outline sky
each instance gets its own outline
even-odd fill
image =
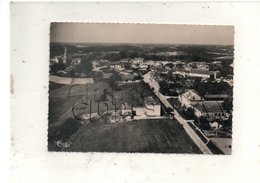
[[[82,43],[113,43],[156,44],[194,44],[217,45],[234,45],[234,27],[232,26],[201,25],[191,25],[157,24],[127,24],[105,23],[52,23],[51,25],[50,42]]]

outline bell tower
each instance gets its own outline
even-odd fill
[[[63,59],[63,63],[66,64],[67,62],[67,47],[65,46],[64,54]]]

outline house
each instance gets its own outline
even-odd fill
[[[110,70],[115,70],[119,72],[125,70],[124,65],[122,64],[123,65],[119,64],[112,63],[110,64],[109,65]]]
[[[209,70],[209,66],[205,64],[198,64],[197,66],[198,70],[203,71],[208,71]]]
[[[174,74],[181,75],[185,77],[196,77],[205,78],[207,79],[212,78],[216,79],[217,77],[217,73],[213,71],[202,71],[195,69],[197,70],[189,70],[177,69],[173,69],[172,72]]]
[[[149,96],[144,99],[145,109],[145,114],[148,116],[161,116],[161,106],[160,101],[156,98],[153,97],[153,96]]]
[[[222,80],[225,82],[226,82],[231,86],[233,86],[233,76],[234,75],[230,74],[226,76],[225,79]]]
[[[222,108],[222,104],[224,99],[229,96],[224,94],[216,95],[205,95],[204,98],[203,98],[196,93],[196,92],[192,90],[188,90],[188,91],[178,96],[178,100],[180,101],[182,107],[185,109],[191,108],[193,110],[194,114],[197,118],[204,117],[206,117],[209,121],[218,120],[224,120],[228,118],[230,114]]]
[[[79,58],[75,58],[77,59],[73,59],[71,64],[73,65],[77,65],[81,63],[81,59]]]
[[[150,66],[149,65],[145,63],[141,63],[139,67],[141,69],[146,69]]]
[[[138,69],[140,66],[140,64],[133,64],[131,65],[133,69]]]
[[[211,128],[214,129],[218,130],[218,129],[222,128],[222,125],[217,122],[218,121],[214,121],[210,123],[209,123]]]
[[[224,79],[223,81],[227,83],[231,86],[233,86],[233,79]]]
[[[55,58],[50,59],[50,65],[58,64],[59,62],[58,58],[57,57],[53,57]]]
[[[168,74],[169,71],[167,70],[169,69],[163,68],[159,71],[163,74]]]
[[[106,72],[102,72],[102,77],[103,79],[107,79],[112,78],[110,77],[114,74]]]
[[[191,71],[193,68],[190,66],[186,66],[184,69],[187,71]]]
[[[178,100],[179,100],[182,106],[182,107],[186,108],[191,107],[192,103],[197,102],[202,100],[201,96],[199,96],[196,92],[192,90],[189,90],[184,93],[178,96]]]
[[[71,72],[75,69],[71,66],[69,66],[65,68],[65,72]]]
[[[217,120],[226,119],[228,117],[228,113],[226,111],[225,112],[221,106],[221,102],[217,101],[202,101],[200,102],[199,102],[192,104],[192,108],[196,117],[200,118],[201,117],[206,117],[210,120],[214,120],[219,119]]]
[[[143,63],[144,59],[142,58],[135,58],[131,60],[132,62],[132,64],[139,64]]]
[[[149,66],[154,65],[155,61],[151,60],[148,60],[144,62],[140,65],[145,65]]]
[[[134,75],[132,74],[126,73],[128,74],[124,74],[120,75],[122,80],[123,81],[127,82],[128,81],[134,81]]]
[[[161,115],[161,106],[160,101],[152,96],[148,96],[143,99],[145,100],[136,100],[132,101],[132,103],[128,105],[129,104],[123,103],[121,106],[121,110],[123,115],[127,114],[128,116],[130,111],[133,114],[129,116],[131,116],[135,119],[145,119],[153,117],[160,117]]]
[[[149,72],[150,71],[146,68],[139,68],[138,71],[143,75]]]

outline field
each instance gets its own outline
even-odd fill
[[[91,78],[69,78],[63,77],[52,75],[49,76],[49,81],[52,82],[62,84],[89,84],[94,83],[93,79]]]
[[[112,91],[111,86],[107,82],[103,82],[99,82],[87,85],[62,85],[54,83],[50,83],[49,102],[49,126],[58,126],[64,122],[67,118],[72,117],[72,108],[75,103],[76,105],[75,112],[77,115],[93,113],[98,113],[98,100],[100,103],[99,109],[101,113],[105,112],[107,109],[110,110],[119,109],[122,103],[133,104],[143,103],[141,100],[142,96],[150,96],[154,94],[150,90],[146,84],[142,83],[126,84],[116,90]],[[81,101],[88,103],[89,105],[81,104]],[[116,107],[112,99],[116,100]],[[104,99],[104,90],[107,93]],[[90,100],[91,102],[91,110],[90,108]],[[107,108],[106,103],[108,106]]]
[[[201,152],[191,139],[189,137],[184,130],[176,121],[167,119],[160,120],[156,119],[152,120],[142,120],[129,122],[109,124],[93,127],[87,127],[83,126],[78,132],[71,137],[70,140],[72,144],[70,148],[65,151],[91,152],[134,152],[167,153],[188,153],[201,154]]]
[[[66,151],[89,152],[140,152],[163,153],[189,153],[200,154],[201,152],[185,131],[176,121],[168,119],[154,119],[133,121],[118,123],[104,123],[100,121],[86,125],[81,125],[79,121],[73,118],[72,113],[72,106],[79,101],[88,99],[94,101],[92,104],[92,113],[97,112],[97,107],[95,100],[94,93],[96,90],[96,98],[101,100],[105,88],[109,94],[107,99],[103,99],[108,103],[109,108],[113,109],[111,101],[111,86],[106,82],[98,82],[96,83],[90,84],[88,88],[84,85],[63,85],[52,83],[50,83],[49,102],[49,120],[48,147],[50,151]],[[134,84],[127,84],[113,91],[115,96],[120,97],[116,100],[123,102],[132,103],[130,102],[138,103],[141,97],[153,94],[144,83],[136,83]],[[54,144],[59,140],[68,141],[73,142],[69,149],[60,149]],[[89,113],[89,108],[85,106],[79,106],[78,113],[82,112]]]
[[[121,103],[133,104],[137,105],[142,103],[141,99],[142,97],[154,95],[147,85],[145,83],[141,83],[125,84],[113,91],[108,83],[100,81],[101,82],[94,83],[87,85],[63,85],[50,82],[49,89],[49,125],[48,134],[49,150],[55,150],[55,144],[57,141],[62,139],[66,141],[72,135],[78,131],[80,125],[73,126],[81,121],[75,119],[75,116],[73,116],[73,112],[78,117],[87,114],[97,115],[97,114],[102,115],[101,119],[96,120],[97,124],[101,124],[106,125],[111,122],[104,116],[102,114],[107,111],[118,111],[121,107]],[[122,130],[119,124],[118,131]],[[100,126],[95,133],[99,134],[98,133]],[[106,97],[104,97],[104,93],[106,90]],[[72,131],[66,128],[75,129]],[[116,125],[111,124],[111,128]],[[97,103],[100,102],[100,105]]]

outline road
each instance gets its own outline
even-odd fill
[[[165,106],[172,109],[174,114],[174,116],[179,123],[183,125],[183,127],[188,134],[204,154],[212,154],[212,153],[206,145],[188,124],[188,121],[181,117],[177,110],[167,101],[166,97],[159,92],[159,85],[151,76],[151,72],[146,73],[148,74],[143,75],[143,80],[144,82],[149,84],[150,88],[153,88],[153,91],[155,94]]]

